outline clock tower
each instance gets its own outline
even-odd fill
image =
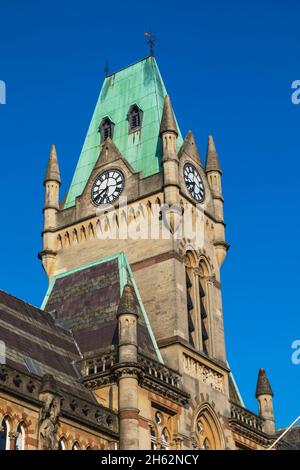
[[[59,277],[122,252],[127,260],[145,310],[159,361],[180,375],[183,389],[190,394],[189,405],[181,409],[176,426],[176,434],[183,448],[199,447],[232,448],[234,444],[228,421],[231,415],[230,402],[232,392],[241,407],[242,402],[227,363],[225,346],[220,272],[228,247],[225,237],[225,225],[223,216],[222,173],[213,137],[209,135],[205,165],[201,159],[194,135],[191,131],[183,138],[155,59],[150,56],[105,78],[71,184],[65,197],[59,202],[60,178],[56,151],[52,148],[45,181],[46,194],[44,214],[43,248],[40,257],[51,284]],[[198,220],[197,230],[202,236],[193,238],[182,227],[182,218],[188,214],[192,221]],[[142,414],[144,398],[140,395],[138,407]],[[164,411],[167,407],[166,403],[157,407]]]

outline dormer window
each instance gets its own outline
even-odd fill
[[[129,133],[134,132],[141,128],[142,124],[142,120],[143,112],[136,104],[130,107],[129,111],[127,116],[129,125]]]
[[[114,124],[108,117],[105,117],[101,122],[101,123],[99,127],[99,131],[101,136],[101,143],[102,143],[108,138],[113,138]]]

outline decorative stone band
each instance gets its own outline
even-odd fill
[[[138,409],[128,409],[124,410],[119,410],[119,417],[122,419],[134,419],[138,420],[139,418],[139,414],[140,410]]]
[[[117,365],[113,367],[112,372],[116,379],[117,380],[119,380],[123,378],[131,377],[135,377],[140,381],[141,381],[144,374],[143,368],[135,363],[123,363]]]
[[[61,396],[62,400],[61,407],[61,415],[66,418],[79,422],[87,426],[110,435],[117,438],[118,434],[118,423],[117,414],[111,410],[106,408],[101,405],[97,405],[94,401],[89,401],[76,396],[76,392],[74,389],[74,394],[68,393],[61,391]],[[21,372],[7,365],[0,365],[0,389],[9,393],[9,394],[35,405],[42,409],[43,403],[40,399],[41,378],[37,378],[36,376],[32,376],[28,373]]]
[[[211,388],[225,394],[224,385],[224,379],[223,375],[215,371],[207,366],[203,364],[195,358],[183,353],[183,372],[197,379],[211,387]]]

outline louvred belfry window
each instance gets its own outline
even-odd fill
[[[203,352],[208,355],[208,342],[209,338],[207,330],[207,322],[208,318],[205,306],[205,292],[201,284],[201,282],[199,282],[200,302],[200,314],[201,324],[202,342]]]
[[[99,130],[101,138],[101,143],[102,143],[108,138],[113,138],[114,124],[108,117],[105,117],[101,122],[100,127],[99,125]]]
[[[127,116],[129,125],[129,133],[134,132],[141,128],[142,124],[142,119],[143,113],[141,109],[136,105],[134,105],[130,107],[130,108]]]
[[[193,338],[193,334],[195,330],[195,328],[192,316],[192,312],[194,308],[194,307],[191,295],[192,283],[188,274],[188,272],[186,272],[186,282],[187,302],[187,307],[188,323],[189,341],[192,346],[195,347],[194,339]]]

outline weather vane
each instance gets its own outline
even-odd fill
[[[144,35],[148,38],[147,43],[148,45],[149,43],[150,51],[150,56],[153,57],[154,57],[154,44],[156,40],[156,36],[152,35],[151,32],[145,32]]]
[[[105,75],[105,77],[108,77],[109,73],[109,69],[108,60],[106,60],[104,71]]]

